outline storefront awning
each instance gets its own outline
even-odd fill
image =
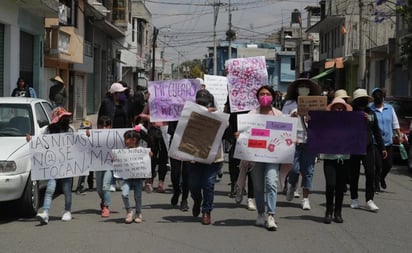
[[[331,73],[336,69],[334,68],[330,68],[332,69],[327,69],[326,71],[322,72],[315,76],[310,79],[315,80],[322,78]]]

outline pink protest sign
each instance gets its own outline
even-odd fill
[[[179,120],[182,111],[186,101],[194,102],[195,100],[196,93],[200,88],[200,83],[198,80],[188,79],[183,79],[181,80],[176,80],[154,81],[149,82],[148,87],[150,95],[149,99],[150,117],[150,122],[169,121],[174,121]]]
[[[256,92],[258,88],[268,83],[268,77],[265,58],[263,55],[258,57],[240,58],[227,60],[225,64],[227,72],[228,85],[230,108],[230,112],[235,112],[248,111],[257,108],[259,105],[256,96]]]

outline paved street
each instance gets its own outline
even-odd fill
[[[124,224],[125,212],[119,191],[112,194],[111,216],[107,219],[100,218],[97,192],[89,192],[84,196],[73,194],[73,220],[65,223],[60,220],[63,207],[63,195],[58,196],[52,203],[50,223],[46,226],[39,226],[38,220],[17,218],[1,209],[0,252],[176,252],[411,252],[412,246],[411,232],[412,222],[412,179],[404,167],[395,167],[389,176],[387,192],[376,195],[375,202],[381,208],[377,214],[364,210],[354,210],[349,208],[350,198],[345,195],[343,214],[344,224],[333,223],[329,225],[323,224],[323,217],[325,209],[324,186],[322,161],[316,165],[313,193],[310,197],[312,210],[304,212],[300,207],[300,199],[295,199],[291,202],[285,201],[285,195],[279,194],[276,219],[279,226],[278,231],[270,232],[263,228],[254,226],[256,216],[256,212],[248,211],[245,204],[237,205],[234,200],[227,197],[229,189],[228,183],[227,164],[225,164],[223,180],[216,184],[215,208],[212,214],[212,225],[207,226],[201,225],[200,218],[191,217],[191,211],[183,212],[170,206],[171,189],[170,182],[166,193],[143,193],[143,212],[144,222],[140,224]],[[364,206],[364,183],[362,175],[360,202]]]

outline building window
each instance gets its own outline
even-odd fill
[[[295,70],[296,64],[296,60],[293,56],[291,59],[290,57],[290,70]]]
[[[112,17],[114,21],[119,20],[126,21],[126,0],[114,0],[113,3],[113,7],[112,9],[113,13],[113,17]]]
[[[77,27],[77,2],[73,0],[60,0],[59,3],[60,3],[59,8],[59,21],[60,25],[72,26]]]

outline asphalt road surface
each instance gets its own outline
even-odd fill
[[[103,220],[99,214],[99,200],[95,191],[82,195],[73,194],[72,221],[64,222],[60,221],[65,199],[62,194],[54,199],[50,212],[51,219],[48,225],[41,227],[35,218],[25,219],[14,216],[15,211],[4,205],[0,206],[0,252],[29,252],[33,253],[60,252],[165,252],[315,252],[412,252],[412,178],[405,166],[395,166],[387,179],[388,187],[386,191],[375,196],[375,203],[381,208],[377,214],[365,210],[364,187],[364,177],[361,175],[359,199],[362,209],[350,209],[350,196],[345,195],[343,213],[344,224],[333,223],[328,225],[323,223],[325,208],[323,165],[320,161],[316,166],[313,191],[310,196],[311,210],[305,211],[301,209],[301,199],[296,198],[291,202],[286,201],[285,195],[278,193],[276,221],[279,227],[277,231],[272,232],[254,225],[257,213],[246,209],[246,197],[242,204],[236,204],[234,199],[227,197],[229,191],[227,162],[223,167],[224,175],[221,181],[216,184],[215,201],[215,208],[212,213],[212,224],[208,226],[202,225],[199,218],[192,217],[191,212],[184,212],[170,207],[171,189],[169,172],[167,176],[167,193],[143,193],[143,223],[124,224],[125,212],[119,191],[112,194],[111,216]],[[189,197],[190,208],[193,202]]]

